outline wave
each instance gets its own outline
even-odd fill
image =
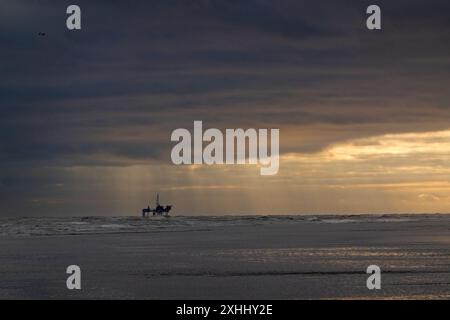
[[[36,236],[69,235],[101,234],[108,233],[131,233],[175,231],[204,231],[219,227],[242,226],[253,226],[284,223],[309,223],[332,224],[377,223],[405,223],[424,220],[450,219],[450,215],[430,215],[404,214],[402,215],[293,215],[278,216],[274,215],[234,216],[176,216],[168,218],[114,217],[88,216],[82,217],[41,217],[19,218],[0,218],[0,236]]]
[[[152,273],[146,274],[146,278],[161,277],[246,277],[251,276],[255,277],[262,276],[329,276],[352,275],[366,275],[366,272],[359,270],[348,270],[326,271],[272,271],[267,271],[243,272],[235,271],[237,272],[229,271],[222,272],[214,271],[190,272],[168,272]],[[428,274],[449,274],[449,271],[433,270],[383,270],[383,274],[409,274],[413,275]]]

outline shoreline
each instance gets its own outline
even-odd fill
[[[330,223],[284,220],[237,224],[216,224],[200,230],[194,226],[180,228],[175,225],[156,226],[155,232],[100,233],[48,236],[3,236],[0,251],[0,298],[7,299],[206,299],[289,299],[402,299],[418,297],[433,299],[446,299],[450,293],[450,219],[417,220],[393,222],[361,221],[357,223]],[[79,265],[82,273],[82,291],[69,291],[65,286],[67,275],[65,271],[68,265]],[[382,290],[369,291],[366,287],[366,268],[373,264],[380,266],[382,273]]]

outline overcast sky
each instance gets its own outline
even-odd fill
[[[154,194],[159,191],[163,202],[174,204],[174,214],[247,214],[441,212],[450,212],[450,5],[448,0],[413,0],[375,1],[382,9],[382,31],[366,30],[366,8],[374,1],[226,0],[97,1],[46,1],[0,0],[0,215],[139,215],[141,207],[154,204]],[[280,128],[281,161],[279,175],[261,177],[256,166],[174,166],[170,159],[170,133],[177,128],[192,128],[194,120],[202,120],[206,128]],[[82,31],[69,31],[66,27],[66,7],[77,3],[82,9]]]

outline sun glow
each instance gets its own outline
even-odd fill
[[[353,140],[333,145],[318,153],[308,155],[300,154],[288,154],[282,158],[288,161],[308,161],[315,159],[318,161],[337,161],[354,160],[365,161],[372,158],[381,157],[400,156],[407,157],[419,155],[447,157],[450,157],[450,129],[444,131],[417,133],[389,134],[367,138]]]

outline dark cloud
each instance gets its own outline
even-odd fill
[[[193,120],[204,120],[207,126],[228,127],[279,127],[291,133],[281,148],[286,152],[315,152],[340,139],[392,132],[446,128],[449,118],[450,27],[448,18],[450,4],[447,0],[378,1],[383,13],[383,31],[370,32],[365,29],[365,9],[370,1],[226,0],[101,1],[77,1],[82,8],[83,30],[74,32],[65,29],[67,1],[20,1],[0,5],[0,166],[12,166],[8,175],[0,174],[0,188],[7,189],[17,172],[33,172],[43,165],[59,167],[81,165],[90,166],[129,165],[153,160],[167,165],[170,148],[170,132],[179,127],[190,127]],[[297,142],[295,129],[298,135],[308,130],[319,138]],[[38,32],[46,32],[45,38],[37,36]]]

